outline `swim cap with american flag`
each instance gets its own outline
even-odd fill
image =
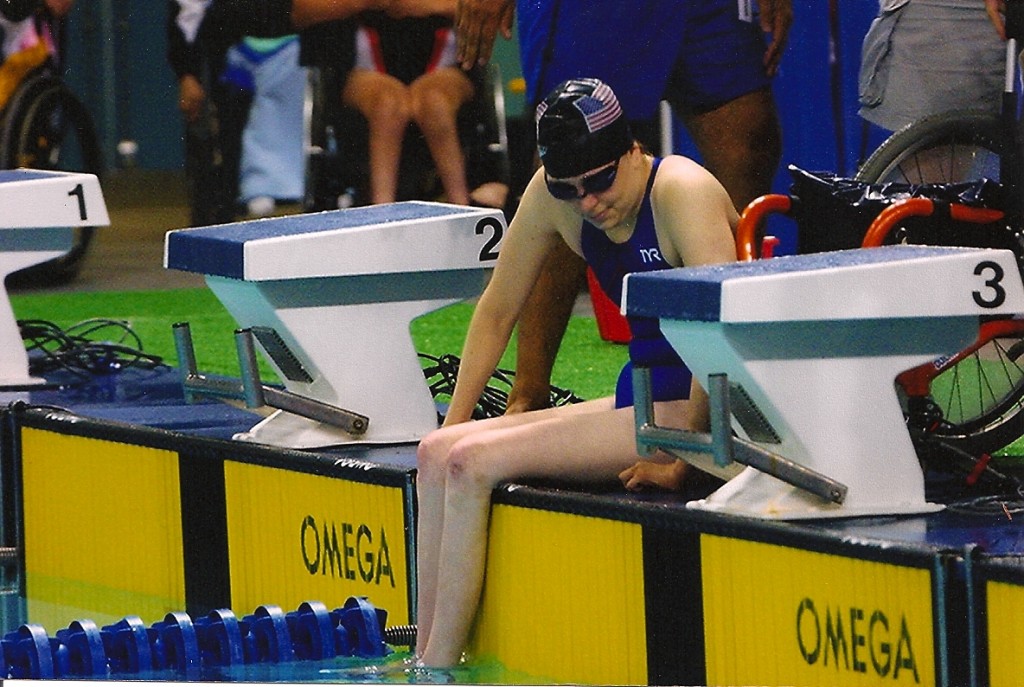
[[[558,86],[537,106],[536,117],[538,152],[548,174],[554,178],[567,178],[580,175],[616,160],[632,147],[633,138],[616,96],[610,87],[599,79],[583,78],[565,81]]]

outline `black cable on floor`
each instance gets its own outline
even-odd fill
[[[64,329],[50,321],[35,319],[18,321],[18,325],[29,356],[29,374],[42,376],[57,371],[66,371],[82,378],[117,372],[132,367],[150,370],[165,366],[162,357],[145,352],[140,338],[127,322],[113,319],[95,318],[80,322]]]
[[[421,360],[427,362],[424,366],[424,373],[434,400],[449,401],[454,391],[460,363],[459,357],[448,353],[438,357],[420,353]],[[514,382],[515,374],[513,370],[497,369],[492,374],[489,382],[483,392],[473,415],[474,419],[484,419],[503,415],[507,407],[508,397]],[[550,403],[551,407],[573,404],[583,400],[571,391],[552,386],[551,390]]]

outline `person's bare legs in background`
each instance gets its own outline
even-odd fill
[[[473,84],[463,71],[455,67],[447,67],[431,71],[417,78],[409,87],[412,101],[411,112],[413,118],[423,135],[449,203],[465,205],[470,204],[470,193],[467,185],[465,156],[460,141],[457,122],[459,109],[473,98]]]
[[[387,203],[395,201],[397,194],[399,166],[403,139],[411,117],[411,111],[407,87],[399,80],[387,74],[369,70],[356,68],[351,71],[342,94],[342,102],[356,109],[366,118],[369,134],[368,138],[370,178],[370,195],[372,203]]]

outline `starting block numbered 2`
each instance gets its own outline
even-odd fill
[[[905,424],[893,381],[900,372],[966,348],[977,336],[980,317],[1024,313],[1024,294],[1015,257],[1008,251],[910,246],[891,246],[632,275],[626,277],[625,307],[628,314],[659,318],[662,332],[703,383],[722,373],[745,393],[779,439],[768,447],[775,455],[846,487],[843,502],[831,502],[749,466],[704,501],[692,503],[690,507],[767,518],[789,519],[926,512],[940,508],[925,501],[923,476]]]
[[[28,371],[28,360],[3,281],[13,272],[62,256],[72,249],[74,239],[73,228],[109,225],[109,217],[97,177],[92,174],[24,169],[0,170],[0,321],[0,386],[7,387],[41,384],[44,380],[31,377]]]
[[[441,307],[477,296],[498,254],[506,225],[500,211],[435,203],[405,202],[175,231],[167,233],[165,267],[205,274],[209,286],[244,330],[253,330],[291,395],[361,416],[359,435],[300,414],[279,410],[238,439],[296,448],[313,448],[352,442],[385,443],[414,442],[437,426],[437,411],[409,332],[411,320]]]

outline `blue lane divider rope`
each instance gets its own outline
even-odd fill
[[[185,612],[173,612],[147,628],[138,616],[128,616],[114,624],[100,628],[92,620],[77,620],[51,637],[41,625],[26,624],[0,638],[4,678],[41,679],[130,675],[155,671],[170,671],[195,678],[203,668],[250,664],[332,659],[336,657],[378,658],[391,652],[385,640],[386,613],[361,597],[350,597],[342,607],[330,610],[319,601],[306,601],[289,613],[274,605],[259,606],[253,613],[239,618],[230,610],[220,609],[194,619]]]

